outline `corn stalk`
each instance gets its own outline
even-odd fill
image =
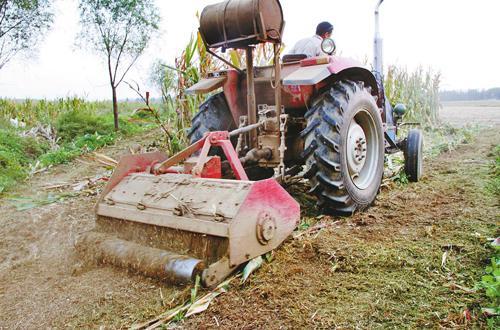
[[[407,69],[394,66],[389,66],[385,81],[385,92],[391,104],[404,103],[407,107],[407,112],[404,117],[404,121],[417,121],[426,126],[436,126],[439,122],[439,87],[441,80],[441,75],[429,69],[425,70],[421,67],[417,68],[414,72],[409,72]]]

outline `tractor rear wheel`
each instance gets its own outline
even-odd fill
[[[235,129],[235,124],[223,92],[221,92],[210,97],[201,105],[197,114],[192,118],[192,126],[187,135],[191,144],[197,141],[203,137],[205,133],[212,131],[230,131]]]
[[[329,90],[317,96],[313,103],[313,107],[306,112],[307,126],[300,134],[305,141],[305,146],[302,155],[306,165],[305,177],[309,179],[312,189],[309,191],[318,197],[318,205],[324,213],[345,214],[351,214],[358,210],[364,210],[372,204],[378,193],[383,175],[384,157],[384,137],[381,117],[374,98],[361,82],[345,80],[335,83]]]

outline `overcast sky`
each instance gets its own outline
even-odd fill
[[[381,31],[384,41],[384,65],[394,64],[414,69],[419,66],[430,67],[442,73],[442,89],[490,88],[500,86],[500,0],[385,0],[381,10]],[[55,21],[53,27],[39,47],[38,56],[30,59],[15,59],[0,71],[0,97],[21,98],[53,98],[71,96],[79,96],[91,99],[110,99],[110,91],[105,65],[101,58],[75,46],[75,36],[79,30],[78,21],[77,0],[55,0]],[[342,55],[360,60],[368,59],[371,64],[374,32],[373,12],[376,0],[281,0],[286,22],[284,38],[286,49],[290,49],[298,39],[313,35],[319,21],[328,20],[335,26],[333,36]],[[162,18],[161,33],[125,80],[135,80],[143,86],[147,84],[149,68],[154,59],[160,58],[172,64],[198,26],[195,14],[208,4],[219,2],[207,0],[189,0],[177,1],[157,0]],[[134,93],[122,85],[119,91],[119,98],[135,97]]]

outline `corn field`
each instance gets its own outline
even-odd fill
[[[69,97],[67,98],[62,98],[50,101],[45,99],[35,100],[28,99],[21,101],[0,98],[0,121],[8,121],[11,119],[17,119],[25,124],[29,127],[41,124],[52,124],[56,122],[59,117],[63,114],[71,112],[90,112],[96,114],[108,115],[111,105],[111,101],[88,101],[79,97]],[[142,105],[138,102],[131,102],[125,101],[120,103],[120,111],[125,114],[129,114]]]
[[[404,117],[404,121],[416,121],[426,126],[436,126],[439,122],[439,89],[441,78],[440,73],[436,73],[429,69],[425,70],[421,67],[411,73],[407,69],[395,66],[389,66],[385,81],[385,91],[386,95],[392,104],[402,103],[406,105],[407,111]]]

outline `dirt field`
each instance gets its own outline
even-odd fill
[[[456,126],[463,126],[469,124],[479,124],[488,127],[500,126],[500,101],[469,101],[467,102],[444,102],[440,111],[440,117],[445,121]]]
[[[480,272],[486,257],[486,238],[498,234],[499,198],[485,192],[484,185],[488,177],[492,147],[500,142],[499,107],[486,122],[498,124],[484,129],[474,142],[430,160],[425,165],[425,178],[417,184],[385,187],[374,206],[369,211],[350,218],[316,218],[315,210],[308,210],[304,219],[311,227],[318,223],[335,224],[318,231],[305,232],[298,239],[290,238],[274,254],[273,261],[262,266],[245,285],[233,284],[228,293],[219,297],[205,313],[177,322],[178,326],[186,328],[210,328],[220,326],[226,328],[367,328],[376,327],[417,328],[426,327],[485,326],[478,318],[481,296],[469,290],[480,277]],[[122,328],[148,319],[183,301],[189,293],[189,287],[174,287],[108,267],[101,268],[84,266],[74,252],[73,245],[78,234],[94,226],[93,205],[97,196],[78,196],[61,202],[24,211],[16,211],[12,204],[4,199],[0,203],[0,328],[54,328],[75,327],[98,328],[102,325],[108,328]],[[75,162],[69,165],[59,166],[33,179],[29,185],[20,187],[16,193],[25,196],[34,195],[49,183],[69,182],[106,171],[99,164]],[[477,118],[467,106],[443,109],[440,115],[456,124],[463,124]],[[114,157],[127,152],[133,141],[123,141],[104,151]],[[448,255],[443,265],[443,253]]]

